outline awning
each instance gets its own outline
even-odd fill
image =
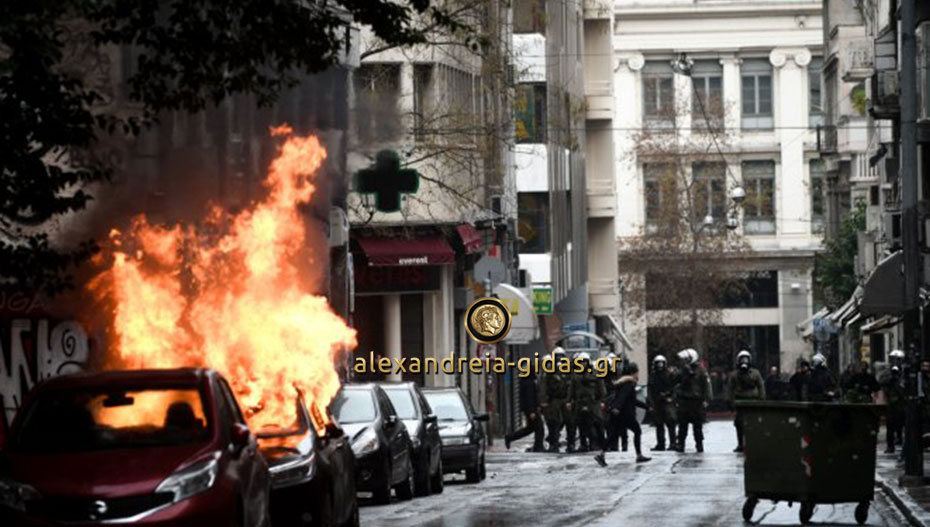
[[[836,326],[842,326],[844,320],[852,316],[858,312],[858,303],[863,293],[863,289],[861,286],[856,288],[853,294],[845,304],[828,315],[827,318]]]
[[[441,236],[428,236],[414,239],[392,238],[356,238],[371,266],[406,266],[451,264],[455,262],[455,253],[445,238]]]
[[[613,331],[624,347],[628,351],[632,351],[633,347],[618,321],[611,315],[607,315],[607,317],[613,330]]]
[[[828,308],[824,307],[807,319],[796,325],[796,331],[802,339],[807,340],[813,336],[816,321],[819,321],[830,313]]]
[[[456,226],[456,231],[464,247],[466,254],[471,254],[482,251],[485,245],[483,237],[481,235],[473,225],[468,223],[464,223]]]
[[[863,334],[867,334],[871,333],[892,327],[898,324],[902,320],[898,317],[886,315],[861,326],[859,331]]]
[[[509,284],[500,283],[493,289],[493,293],[508,307],[511,313],[511,328],[504,340],[509,344],[528,344],[540,336],[536,313],[531,300],[519,289]]]
[[[879,315],[898,314],[904,311],[904,294],[903,255],[902,251],[898,251],[878,262],[866,281],[859,310],[866,315]]]

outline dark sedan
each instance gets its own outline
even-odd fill
[[[412,447],[409,435],[403,423],[398,417],[390,400],[383,390],[375,384],[345,385],[331,404],[331,411],[350,439],[356,458],[356,485],[358,492],[372,492],[375,501],[382,504],[390,502],[392,487],[400,500],[410,500],[414,494],[414,473],[411,453]]]
[[[117,523],[166,527],[217,525],[244,527],[269,525],[268,507],[270,484],[268,468],[225,380],[215,370],[177,369],[67,375],[50,379],[36,386],[16,416],[0,460],[0,525],[112,524]]]
[[[355,459],[347,438],[342,429],[331,421],[327,425],[327,419],[315,408],[310,412],[301,396],[296,399],[296,418],[293,426],[285,429],[263,429],[257,434],[260,450],[268,463],[272,481],[271,512],[274,527],[303,525],[327,527],[336,525],[352,527],[360,524],[354,474]]]
[[[458,388],[423,389],[423,394],[437,417],[442,444],[442,460],[444,473],[456,473],[464,470],[468,482],[475,483],[485,478],[486,474],[485,456],[486,452],[486,434],[481,423],[488,420],[488,413],[476,414],[467,400]]]
[[[413,447],[413,460],[415,475],[415,488],[418,496],[423,496],[443,492],[443,479],[441,450],[442,446],[436,417],[415,383],[407,382],[405,383],[381,383],[380,385],[388,395],[399,417],[404,423],[410,436]]]

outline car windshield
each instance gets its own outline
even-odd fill
[[[468,414],[464,402],[457,392],[428,392],[425,394],[429,404],[437,418],[442,421],[450,421],[454,420],[459,421],[468,419]]]
[[[343,390],[334,400],[331,407],[331,412],[339,423],[344,424],[368,422],[374,421],[376,417],[376,412],[374,398],[372,392],[368,390]]]
[[[398,417],[403,420],[418,419],[418,412],[414,402],[413,397],[408,388],[404,387],[386,388],[385,390],[395,410]]]
[[[16,444],[24,450],[45,452],[102,450],[109,449],[177,445],[205,441],[209,435],[200,392],[195,389],[110,389],[99,391],[72,389],[45,392],[36,399],[27,411]]]

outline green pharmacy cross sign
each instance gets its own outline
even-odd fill
[[[356,172],[356,190],[361,194],[375,194],[375,207],[377,211],[388,213],[400,210],[402,198],[402,194],[416,193],[419,186],[420,174],[414,169],[400,169],[400,157],[397,152],[390,150],[382,150],[377,153],[374,166]]]

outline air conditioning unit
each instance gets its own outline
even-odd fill
[[[900,246],[902,233],[901,216],[901,212],[885,212],[882,216],[882,226],[884,239],[892,246]]]

